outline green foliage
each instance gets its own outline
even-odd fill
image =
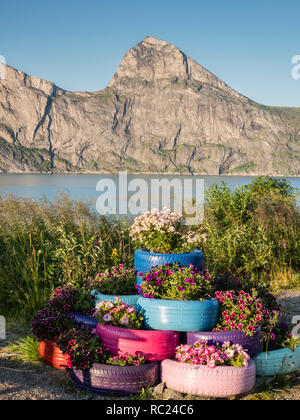
[[[16,359],[24,362],[28,362],[32,363],[37,362],[41,362],[42,360],[40,356],[39,348],[40,344],[40,341],[30,336],[21,339],[11,344],[5,348],[6,352],[10,353],[15,354]]]
[[[20,316],[30,319],[44,305],[50,294],[56,287],[69,283],[80,286],[91,276],[100,271],[110,267],[115,259],[113,251],[116,250],[118,262],[131,265],[133,260],[133,254],[129,234],[128,223],[120,221],[114,221],[103,218],[99,220],[96,213],[86,203],[73,201],[63,195],[55,202],[27,200],[18,199],[12,196],[7,199],[0,198],[0,314],[7,315],[18,312]]]
[[[229,273],[233,275],[244,276],[251,274],[258,278],[267,277],[271,271],[286,267],[297,272],[300,266],[300,211],[295,202],[295,191],[286,180],[277,179],[266,177],[258,177],[250,184],[232,191],[223,183],[212,187],[207,194],[206,213],[204,221],[204,226],[208,234],[205,249],[206,260],[209,270],[218,274]]]

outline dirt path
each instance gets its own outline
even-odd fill
[[[6,352],[5,347],[12,340],[21,336],[13,330],[8,332],[8,340],[0,342],[0,400],[80,400],[95,399],[102,400],[107,398],[92,395],[88,393],[76,390],[71,382],[67,373],[63,371],[56,370],[42,364],[25,364],[15,360],[14,355]],[[263,389],[258,388],[256,393],[242,397],[241,399],[300,400],[300,374],[291,376],[282,384],[273,383],[263,387]],[[300,291],[287,291],[278,294],[278,300],[281,305],[283,310],[287,313],[290,319],[295,315],[300,315]],[[169,400],[178,399],[182,400],[193,399],[206,399],[202,397],[188,396],[168,390],[164,390],[162,384],[155,388],[149,398]]]

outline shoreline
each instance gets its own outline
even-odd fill
[[[139,175],[143,176],[147,175],[174,176],[181,176],[200,177],[198,176],[207,177],[246,177],[254,177],[252,178],[261,177],[288,178],[299,178],[300,180],[300,175],[268,174],[214,174],[194,173],[192,174],[188,172],[169,173],[165,172],[127,172],[121,170],[115,173],[103,171],[93,172],[0,172],[0,176],[3,175],[66,175],[91,175],[95,176],[98,175],[117,176],[121,173],[127,173],[127,175]]]

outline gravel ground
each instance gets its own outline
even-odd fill
[[[23,335],[11,329],[8,333],[7,341],[0,341],[0,400],[83,400],[92,399],[103,400],[107,398],[92,395],[88,393],[76,390],[71,382],[67,373],[41,364],[26,364],[16,360],[15,356],[5,351],[6,345],[13,340]],[[231,399],[262,400],[300,400],[300,378],[299,373],[291,375],[285,379],[284,383],[280,384],[273,382],[263,386],[258,383],[257,388],[252,394]],[[296,315],[300,315],[300,291],[285,291],[277,294],[277,298],[283,309],[288,315],[290,319]],[[213,399],[188,395],[184,395],[170,390],[164,389],[163,383],[154,388],[148,398],[152,399],[173,400],[196,400]]]

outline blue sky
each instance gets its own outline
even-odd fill
[[[199,0],[53,0],[48,2],[39,0],[11,0],[2,3],[0,14],[0,55],[5,56],[8,64],[32,75],[53,81],[60,87],[70,90],[95,91],[104,88],[110,80],[127,50],[139,42],[149,34],[173,43],[236,90],[256,101],[267,105],[300,106],[300,80],[295,80],[291,77],[292,57],[300,54],[300,0],[253,0],[248,2],[241,0],[212,0],[210,2]]]

